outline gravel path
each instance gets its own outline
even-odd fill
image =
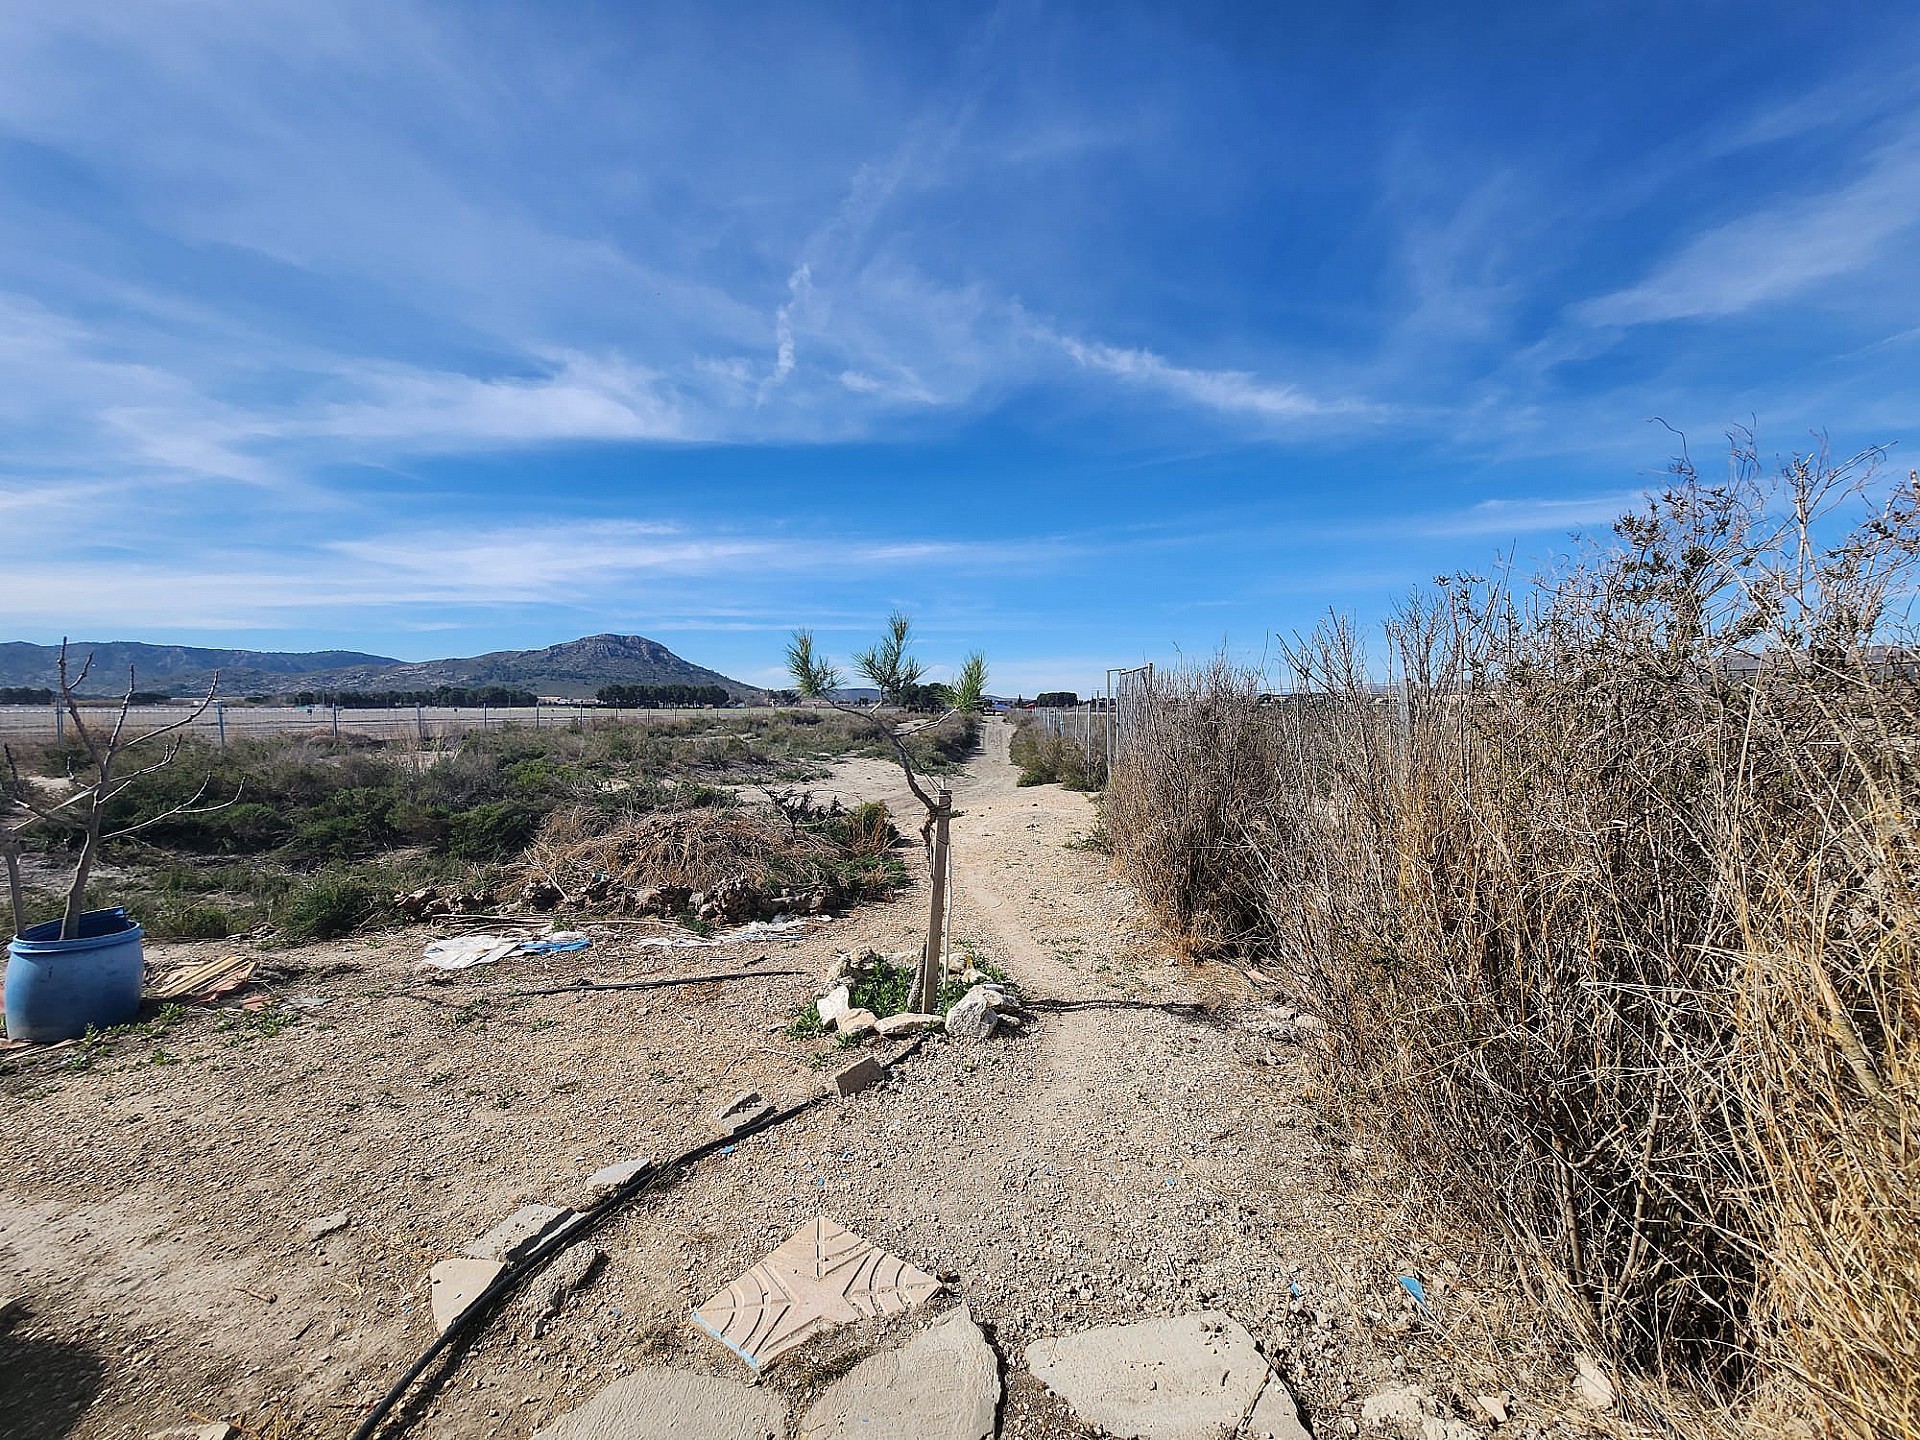
[[[281,999],[322,1002],[271,1035],[229,1010],[199,1011],[168,1033],[120,1044],[82,1071],[39,1060],[0,1080],[0,1297],[21,1294],[31,1315],[0,1342],[0,1415],[33,1417],[9,1436],[122,1437],[196,1416],[234,1419],[248,1436],[342,1435],[431,1338],[424,1273],[523,1201],[569,1202],[590,1170],[633,1155],[668,1155],[710,1136],[712,1112],[743,1088],[787,1104],[817,1093],[848,1055],[782,1031],[840,949],[908,950],[925,922],[922,890],[839,919],[798,944],[761,950],[661,952],[606,933],[586,955],[508,961],[428,987],[411,970],[428,932],[261,956]],[[1390,1255],[1345,1172],[1350,1143],[1320,1117],[1299,1051],[1259,1033],[1262,1004],[1231,971],[1173,961],[1100,855],[1070,845],[1094,824],[1088,799],[1049,787],[1018,789],[998,720],[979,759],[955,780],[956,938],[1013,974],[1036,1012],[1026,1034],[975,1045],[930,1041],[882,1087],[754,1135],[618,1217],[598,1235],[609,1261],[537,1339],[512,1307],[497,1317],[415,1415],[418,1436],[525,1435],[643,1360],[738,1376],[742,1366],[686,1322],[689,1310],[814,1215],[824,1214],[944,1279],[983,1324],[1006,1362],[1005,1437],[1087,1434],[1020,1367],[1028,1341],[1085,1327],[1216,1306],[1245,1324],[1308,1405],[1317,1433],[1345,1433],[1369,1390],[1419,1377],[1444,1396],[1449,1387],[1394,1278],[1408,1264],[1445,1285],[1444,1260]],[[504,992],[588,975],[610,978],[739,968],[743,962],[809,974],[667,990],[514,998]],[[798,1404],[885,1336],[881,1327],[849,1327],[814,1341],[768,1373]],[[907,825],[897,772],[863,761],[836,773],[846,798],[887,797]],[[300,1222],[343,1209],[348,1228],[315,1241]],[[229,952],[228,945],[172,948],[170,960]]]

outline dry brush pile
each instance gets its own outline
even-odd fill
[[[816,806],[809,795],[771,791],[769,807],[728,806],[667,811],[610,812],[587,806],[566,807],[550,814],[520,863],[524,900],[540,909],[563,904],[731,922],[788,913],[816,913],[854,899],[887,894],[904,880],[904,867],[890,851],[899,837],[884,804],[873,802],[850,809]]]
[[[1116,853],[1144,894],[1199,945],[1232,949],[1284,970],[1336,1027],[1326,1057],[1413,1166],[1503,1237],[1540,1304],[1639,1381],[1626,1391],[1639,1416],[1691,1434],[1809,1420],[1817,1434],[1920,1436],[1920,718],[1915,652],[1897,646],[1920,547],[1920,498],[1911,479],[1845,535],[1838,514],[1866,494],[1867,467],[1800,459],[1771,481],[1739,450],[1729,484],[1706,487],[1683,465],[1676,486],[1558,571],[1516,588],[1463,577],[1403,605],[1374,656],[1351,628],[1332,622],[1294,647],[1295,694],[1262,705],[1257,678],[1220,665],[1166,680],[1106,796]]]

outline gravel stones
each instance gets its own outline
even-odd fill
[[[535,1276],[528,1284],[524,1304],[532,1313],[530,1335],[537,1340],[545,1331],[547,1322],[559,1313],[568,1295],[583,1285],[598,1262],[604,1258],[600,1250],[587,1241],[580,1241],[570,1246]]]
[[[899,1348],[872,1355],[831,1385],[806,1413],[800,1432],[804,1440],[986,1440],[993,1435],[1000,1390],[997,1358],[964,1305]]]
[[[582,1406],[535,1432],[534,1440],[685,1440],[696,1435],[703,1440],[785,1440],[785,1404],[777,1395],[737,1381],[656,1366],[648,1366],[606,1387]]]
[[[1223,1313],[1208,1311],[1179,1317],[1097,1328],[1067,1336],[1035,1341],[1026,1350],[1027,1368],[1090,1425],[1130,1440],[1214,1440],[1224,1429],[1231,1432],[1250,1411],[1269,1379],[1269,1369],[1249,1332]]]

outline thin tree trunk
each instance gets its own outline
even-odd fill
[[[78,939],[81,916],[85,913],[85,899],[87,887],[98,846],[101,823],[100,809],[97,802],[90,817],[80,856],[76,863],[69,889],[63,914],[60,938],[66,940]]]
[[[24,890],[19,859],[20,852],[16,845],[8,844],[3,851],[7,869],[12,912],[13,934],[18,936],[25,927],[25,905]]]

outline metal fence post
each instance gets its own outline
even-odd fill
[[[337,702],[331,706],[332,716],[332,740],[337,743],[340,737],[339,706]]]
[[[224,750],[226,746],[226,735],[225,706],[224,701],[215,701],[215,708],[219,748]]]
[[[54,708],[54,714],[56,738],[56,744],[64,744],[64,720],[65,714],[64,705],[56,701]]]

